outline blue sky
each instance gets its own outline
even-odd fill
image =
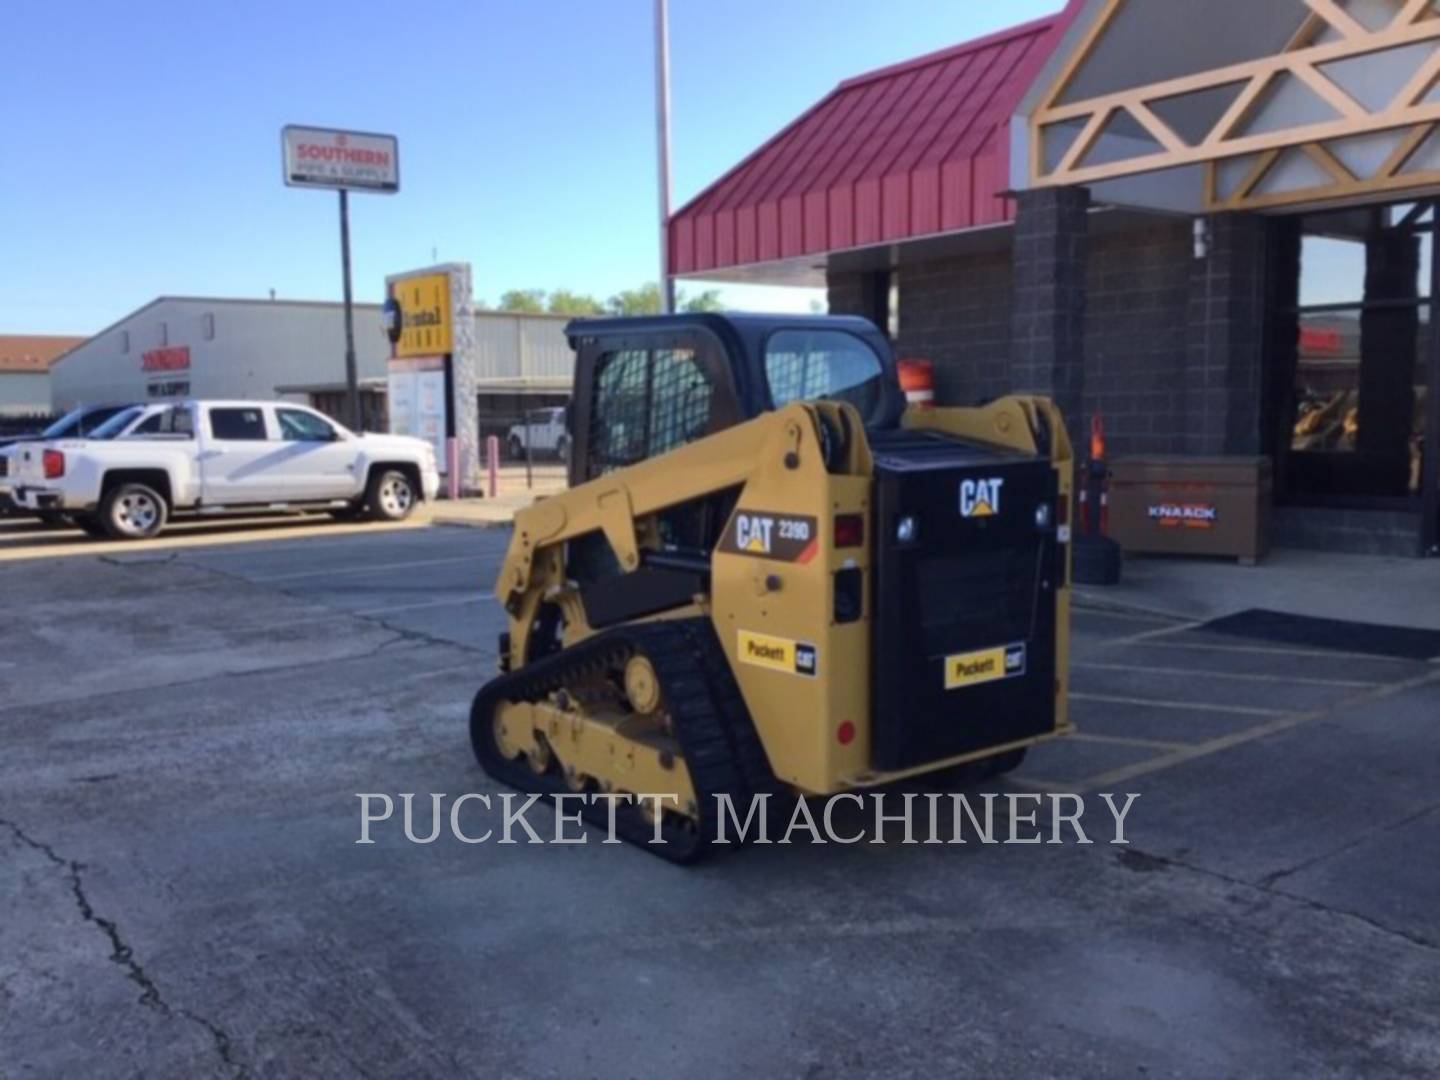
[[[0,173],[0,333],[94,332],[160,293],[338,299],[340,290],[336,196],[282,186],[278,131],[286,122],[393,132],[400,136],[403,192],[396,196],[357,195],[351,200],[356,298],[378,300],[385,274],[443,259],[472,262],[478,296],[492,302],[509,287],[566,287],[604,297],[657,276],[652,6],[649,0],[414,0],[405,4],[288,0],[56,3],[52,0],[12,0],[6,6],[7,57],[0,69],[3,163]],[[845,77],[1054,12],[1060,0],[671,0],[675,192],[678,207]],[[738,290],[726,298],[736,305],[804,306],[805,300]]]

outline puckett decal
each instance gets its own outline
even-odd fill
[[[944,677],[946,690],[955,690],[1026,675],[1027,665],[1027,649],[1024,643],[1014,645],[947,657],[945,661]]]
[[[785,673],[814,678],[818,673],[818,650],[814,645],[783,638],[741,630],[738,634],[737,656],[741,662]]]
[[[991,478],[987,479],[967,479],[961,483],[959,491],[959,509],[962,517],[969,519],[994,517],[1001,513],[1001,492],[1005,482],[1003,478]]]
[[[719,546],[720,552],[788,562],[808,563],[818,552],[818,538],[817,519],[813,517],[780,514],[740,509],[733,514]]]
[[[1148,517],[1162,528],[1173,529],[1183,528],[1205,530],[1213,529],[1218,522],[1218,508],[1212,504],[1186,503],[1161,503],[1148,507]]]

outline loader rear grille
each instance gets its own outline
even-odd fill
[[[1054,528],[1037,525],[1036,506],[1057,503],[1058,481],[1048,460],[973,451],[965,461],[952,463],[928,445],[890,447],[876,456],[874,672],[872,759],[877,771],[901,770],[1013,743],[1054,730],[1055,714],[1056,623],[1062,561]],[[951,663],[984,662],[998,652],[1019,660],[1012,674],[962,685],[951,684]],[[983,481],[1003,491],[992,514],[966,517],[960,496],[962,483]],[[898,521],[912,518],[911,540],[902,542]]]
[[[1036,612],[1036,590],[1041,548],[1036,541],[1022,547],[919,558],[913,568],[913,594],[916,598],[923,646],[928,652],[943,652],[984,646],[1000,640],[1020,640],[1030,637]]]

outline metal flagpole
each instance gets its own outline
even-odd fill
[[[672,313],[675,308],[675,288],[670,272],[668,244],[668,225],[671,209],[670,129],[670,77],[668,19],[668,0],[656,0],[656,94],[659,185],[660,239],[660,288],[662,313]]]
[[[354,341],[352,285],[348,206],[348,191],[341,187],[339,194],[340,222],[342,258],[345,338],[345,353],[347,408],[347,421],[352,431],[361,432],[363,423],[359,393],[356,355]]]

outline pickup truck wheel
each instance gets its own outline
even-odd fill
[[[382,521],[401,521],[408,517],[414,509],[417,500],[414,485],[406,474],[397,470],[385,470],[374,475],[370,482],[366,503],[373,518]]]
[[[558,440],[555,450],[555,454],[558,460],[562,462],[568,462],[570,451],[570,438],[566,435],[561,435]]]
[[[113,539],[132,540],[153,538],[162,530],[168,517],[168,507],[163,497],[151,487],[137,483],[121,483],[114,488],[102,499],[99,520],[106,534]]]
[[[508,456],[512,462],[517,462],[521,460],[525,457],[525,447],[521,440],[515,436],[511,436],[508,441]]]

